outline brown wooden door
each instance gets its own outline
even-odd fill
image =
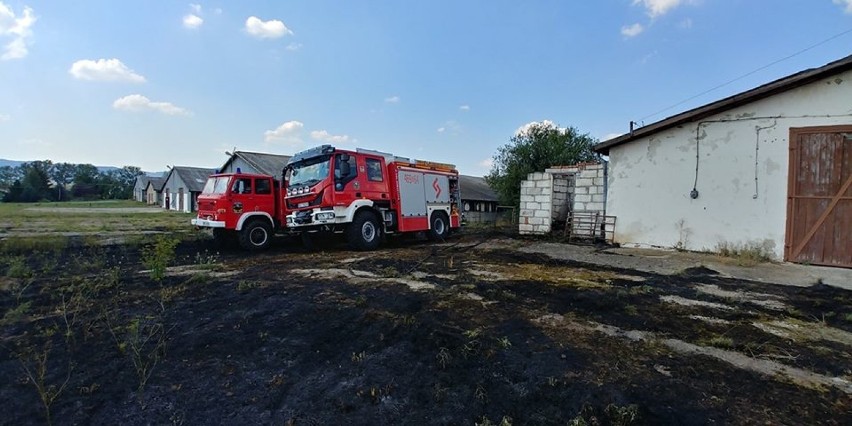
[[[785,261],[833,266],[852,267],[852,126],[828,126],[830,127],[790,128],[790,160],[788,190],[787,232],[785,247]]]

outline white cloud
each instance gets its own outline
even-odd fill
[[[300,49],[303,45],[300,43],[292,42],[286,46],[286,50],[292,51],[296,51]]]
[[[838,5],[846,7],[844,9],[845,13],[850,14],[852,14],[852,0],[834,0],[834,3]]]
[[[28,55],[29,40],[33,34],[31,28],[37,20],[31,8],[25,7],[22,15],[18,16],[4,3],[0,1],[0,37],[12,39],[4,46],[2,55],[0,55],[0,60],[20,59]]]
[[[10,120],[11,120],[11,116],[7,114],[0,114],[0,122],[6,122]]]
[[[114,59],[82,60],[74,62],[68,72],[77,79],[97,81],[121,81],[137,83],[144,83],[146,79],[129,68],[118,59]]]
[[[494,163],[494,162],[493,158],[488,158],[483,160],[482,160],[477,164],[481,167],[487,169],[491,169]]]
[[[279,38],[285,35],[291,35],[294,33],[287,28],[283,22],[279,20],[274,20],[264,21],[254,16],[250,16],[245,23],[245,29],[247,33],[259,39],[272,38]]]
[[[221,15],[223,13],[223,9],[219,8],[215,8],[217,9],[214,9],[214,13],[217,15]]]
[[[200,14],[202,10],[202,6],[198,4],[189,4],[190,8],[197,14]]]
[[[632,5],[638,5],[640,4],[645,7],[647,13],[652,19],[663,15],[682,4],[684,0],[634,0]]]
[[[136,112],[149,111],[155,111],[170,115],[192,115],[189,111],[183,108],[178,107],[171,103],[167,102],[153,102],[145,96],[138,94],[133,94],[117,99],[113,104],[113,109]]]
[[[446,127],[439,127],[437,130],[438,133],[442,133],[446,131]]]
[[[310,132],[311,138],[319,141],[337,144],[347,143],[351,140],[348,135],[333,135],[329,134],[326,130],[317,130]]]
[[[470,106],[468,105],[463,105],[459,106],[459,109],[463,111],[468,111],[470,110]]]
[[[534,126],[539,126],[555,128],[559,129],[557,125],[553,121],[547,120],[543,120],[541,121],[533,121],[525,124],[521,126],[515,131],[515,135],[518,136],[525,134]]]
[[[197,29],[203,24],[204,20],[200,17],[194,14],[189,14],[183,17],[183,24],[185,28],[192,29]]]
[[[384,102],[387,103],[399,103],[400,101],[400,97],[398,96],[392,96],[384,99]]]
[[[634,37],[642,33],[644,29],[643,25],[639,23],[634,23],[633,25],[627,26],[623,26],[621,29],[621,34],[628,38]]]
[[[287,143],[298,144],[302,142],[299,136],[304,126],[303,122],[292,120],[282,124],[273,130],[267,130],[264,134],[266,142],[282,141]]]

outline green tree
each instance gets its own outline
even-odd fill
[[[15,181],[19,181],[23,176],[21,168],[16,166],[15,167],[9,166],[2,166],[0,169],[0,191],[6,191],[12,186]]]
[[[72,194],[74,198],[89,199],[89,200],[99,198],[100,192],[98,188],[99,172],[96,166],[89,164],[76,164],[74,172]]]
[[[509,143],[499,148],[497,153],[493,158],[493,164],[490,173],[485,177],[490,186],[494,189],[506,205],[519,205],[521,181],[525,180],[530,173],[542,171],[552,166],[571,165],[582,162],[599,161],[601,157],[592,150],[597,140],[573,127],[561,128],[549,121],[531,123],[518,131],[511,139]]]
[[[51,165],[50,161],[36,161],[29,163],[24,163],[21,166],[24,171],[24,176],[21,182],[23,189],[20,201],[29,202],[34,202],[46,199],[50,200],[55,197],[51,189],[50,180],[48,173]]]
[[[69,184],[73,182],[74,176],[76,169],[76,165],[71,163],[55,163],[50,170],[50,178],[61,188],[61,192],[56,192],[59,194],[64,194],[67,190]],[[59,199],[61,200],[65,199],[65,195],[60,195]]]

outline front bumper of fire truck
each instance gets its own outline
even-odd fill
[[[224,221],[218,221],[206,219],[198,218],[194,218],[196,219],[191,219],[191,224],[198,227],[211,228],[225,228],[226,225]]]
[[[292,230],[307,230],[313,228],[334,225],[345,222],[347,216],[345,209],[341,209],[341,211],[324,209],[312,209],[297,211],[292,213],[286,217],[286,226]]]

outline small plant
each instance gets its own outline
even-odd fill
[[[11,278],[26,279],[30,278],[32,275],[32,271],[27,264],[25,256],[14,256],[7,261],[8,265],[6,273],[6,276]]]
[[[481,335],[482,331],[483,330],[479,327],[476,328],[469,330],[465,330],[467,331],[463,332],[464,336],[471,340],[477,338]]]
[[[352,353],[351,358],[352,362],[356,363],[360,363],[364,361],[366,358],[366,352],[363,351],[359,353]]]
[[[634,305],[626,305],[624,308],[624,312],[630,315],[634,315],[634,316],[638,314],[638,310],[636,306]]]
[[[64,382],[60,385],[52,384],[48,383],[48,364],[51,348],[49,340],[45,345],[40,353],[32,353],[20,358],[21,366],[29,382],[36,388],[44,410],[47,424],[52,425],[51,412],[51,407],[56,400],[64,391],[70,379],[73,368],[70,364]]]
[[[764,243],[751,242],[743,244],[737,244],[726,242],[721,242],[717,244],[715,251],[721,256],[734,259],[739,266],[751,266],[762,263],[773,261],[774,255],[768,244]]]
[[[734,347],[733,339],[723,336],[716,336],[709,339],[708,343],[712,346],[723,348],[730,348]]]
[[[195,264],[205,266],[205,265],[210,266],[216,265],[219,261],[219,252],[211,253],[206,250],[203,252],[197,252],[195,256]]]
[[[450,362],[452,358],[449,351],[446,347],[441,347],[437,355],[436,354],[436,359],[441,368],[445,369]]]
[[[149,270],[149,274],[152,280],[160,282],[165,278],[166,269],[175,257],[175,250],[179,240],[161,235],[155,241],[152,245],[143,248],[142,258],[142,262]]]
[[[852,313],[848,313],[844,315],[843,318],[846,322],[852,322]]]
[[[504,336],[496,340],[498,344],[504,350],[509,348],[513,345],[507,336]]]
[[[443,400],[446,396],[449,390],[449,388],[444,387],[439,383],[435,383],[433,387],[433,395],[435,399],[436,402],[439,402]]]
[[[259,283],[257,281],[249,280],[240,280],[237,286],[237,290],[241,292],[245,292],[255,288],[259,287]]]
[[[140,404],[144,404],[144,389],[155,368],[165,354],[167,331],[162,323],[148,318],[138,317],[131,320],[124,328],[123,332],[112,325],[108,313],[104,313],[104,319],[108,328],[121,353],[129,355],[138,380],[137,394]],[[119,338],[118,333],[123,333],[123,337]]]
[[[367,306],[367,302],[368,300],[366,296],[362,295],[358,295],[354,300],[355,306],[363,308],[363,307]]]
[[[475,399],[479,401],[484,403],[487,402],[488,398],[487,393],[484,387],[480,384],[478,384],[474,392],[474,395]]]
[[[19,304],[14,308],[8,310],[4,315],[0,323],[5,324],[12,324],[22,320],[29,310],[31,306],[31,302],[27,301]]]
[[[552,376],[549,376],[547,379],[547,384],[552,387],[555,387],[559,384],[558,379]]]

